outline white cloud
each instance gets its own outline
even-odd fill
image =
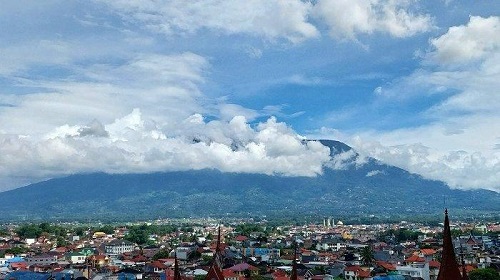
[[[340,38],[355,39],[358,34],[370,34],[376,32],[387,33],[394,37],[409,37],[421,32],[426,32],[432,28],[432,21],[429,15],[414,13],[410,8],[413,1],[405,0],[341,0],[337,1],[319,0],[315,6],[313,14],[326,23],[330,31],[332,37]]]
[[[126,114],[134,108],[148,108],[146,113],[148,117],[159,121],[162,125],[166,125],[170,122],[177,122],[196,112],[204,113],[203,105],[203,96],[197,86],[205,81],[203,75],[209,63],[202,57],[191,53],[184,53],[176,55],[153,55],[139,54],[135,57],[118,65],[101,64],[78,68],[74,71],[80,72],[78,79],[84,81],[75,81],[62,78],[47,80],[32,80],[25,82],[27,87],[43,88],[40,92],[29,94],[13,96],[9,95],[8,101],[16,106],[4,108],[0,111],[0,129],[6,133],[37,134],[46,132],[50,129],[67,124],[72,125],[86,124],[94,118],[100,121],[107,122],[114,120],[118,116]]]
[[[7,101],[15,106],[0,108],[0,176],[4,182],[8,178],[13,182],[22,183],[75,173],[98,171],[116,173],[167,171],[212,168],[230,172],[248,172],[294,176],[314,176],[321,173],[323,165],[329,158],[328,149],[316,143],[302,144],[303,137],[298,135],[289,127],[273,118],[252,128],[247,121],[262,115],[258,112],[239,105],[226,103],[213,104],[207,100],[199,88],[205,81],[205,73],[210,66],[205,58],[192,53],[184,53],[173,55],[155,55],[138,53],[135,57],[112,64],[93,64],[74,68],[75,75],[70,78],[64,77],[24,80],[25,87],[41,89],[35,93],[2,96],[0,100]],[[202,115],[206,113],[217,119],[207,122]]]
[[[319,77],[305,77],[304,75],[297,74],[290,76],[286,81],[287,83],[307,86],[316,85],[327,84],[328,82]]]
[[[52,64],[63,65],[67,64],[81,54],[74,51],[74,47],[68,42],[60,40],[38,40],[36,41],[28,41],[18,45],[11,45],[7,47],[0,48],[0,52],[2,53],[2,62],[0,65],[0,75],[10,75],[27,69],[33,66],[44,64]]]
[[[358,34],[370,34],[376,32],[386,33],[399,38],[412,36],[418,33],[425,32],[432,28],[432,18],[427,14],[422,14],[414,9],[416,0],[353,0],[330,1],[326,0],[312,1],[302,1],[298,0],[282,1],[277,0],[231,1],[216,0],[204,1],[183,1],[179,0],[169,1],[119,1],[99,0],[118,12],[126,20],[140,23],[150,30],[170,36],[178,34],[193,34],[207,29],[229,35],[236,34],[243,34],[261,37],[271,41],[283,39],[293,43],[299,43],[305,40],[320,37],[320,32],[315,25],[326,24],[332,37],[341,38],[355,39]],[[262,51],[251,48],[246,52],[255,57],[261,57]],[[310,17],[314,19],[314,23],[310,21]]]
[[[369,172],[366,175],[366,177],[370,177],[378,175],[383,175],[387,174],[383,171],[379,170],[373,170]]]
[[[443,101],[433,105],[427,110],[421,113],[421,117],[431,121],[416,127],[395,129],[391,131],[371,131],[359,134],[355,140],[347,140],[364,154],[372,156],[386,163],[392,164],[432,179],[441,180],[456,188],[485,188],[500,191],[500,153],[497,148],[500,141],[500,132],[497,128],[500,121],[500,50],[498,42],[498,17],[483,18],[471,16],[468,24],[450,28],[447,33],[430,41],[433,48],[426,56],[426,60],[422,68],[386,87],[381,93],[375,92],[382,100],[386,98],[407,98],[420,99],[423,103],[429,96],[440,94],[445,97]],[[471,62],[475,65],[465,65]]]
[[[435,148],[431,148],[422,144],[404,144],[392,146],[389,144],[379,144],[386,140],[387,136],[374,135],[374,138],[382,139],[381,142],[375,141],[367,141],[367,139],[373,139],[366,136],[360,137],[353,145],[362,153],[373,157],[382,161],[405,169],[413,173],[420,174],[427,178],[443,181],[452,187],[456,188],[467,189],[484,188],[500,192],[499,184],[500,180],[500,152],[490,152],[486,153],[461,150],[439,150]],[[407,134],[394,132],[393,136],[403,139],[409,139]],[[426,133],[430,132],[430,128],[422,129]],[[429,141],[431,145],[436,143]],[[442,137],[439,141],[443,141]]]
[[[154,1],[150,0],[130,1],[114,1],[100,0],[121,13],[123,17],[133,21],[137,21],[144,25],[151,30],[169,35],[183,33],[193,33],[207,29],[221,32],[228,35],[241,33],[255,36],[260,36],[269,40],[284,39],[294,43],[319,36],[319,31],[306,19],[313,4],[299,0],[283,1],[270,0],[236,1],[212,0],[208,1],[184,1],[180,0],[168,1]]]
[[[254,110],[246,108],[240,105],[234,104],[222,103],[224,104],[220,104],[216,107],[218,107],[219,115],[222,120],[228,120],[232,119],[236,116],[243,116],[247,119],[249,120],[253,120],[260,115],[259,114],[258,112]]]
[[[488,58],[491,54],[499,52],[500,46],[500,17],[493,17],[485,18],[477,16],[471,16],[468,25],[456,26],[452,27],[442,36],[431,40],[431,44],[435,49],[430,55],[432,59],[444,64],[461,64],[471,62]]]
[[[41,138],[0,135],[0,167],[0,177],[23,177],[42,178],[82,172],[102,171],[112,173],[147,172],[214,168],[222,171],[273,174],[288,176],[314,176],[321,173],[323,164],[329,160],[328,149],[320,144],[313,142],[304,145],[301,137],[283,123],[278,122],[272,118],[252,129],[241,115],[228,122],[222,121],[202,122],[199,115],[190,117],[184,122],[177,124],[177,131],[183,131],[183,135],[169,135],[170,131],[163,130],[150,120],[144,119],[140,111],[136,109],[130,114],[104,126],[95,122],[87,126],[65,126],[56,128],[45,137]],[[81,132],[90,130],[97,131],[93,136]],[[186,122],[193,123],[191,127],[185,127]],[[204,141],[192,141],[196,137]]]
[[[362,165],[364,163],[364,159],[359,157],[358,156],[357,152],[352,149],[347,151],[337,154],[331,158],[330,162],[329,162],[324,166],[326,166],[332,169],[339,170],[347,169],[347,168],[358,165]]]

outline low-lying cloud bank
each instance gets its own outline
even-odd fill
[[[315,176],[322,173],[323,165],[330,160],[329,149],[318,142],[303,143],[303,139],[283,123],[278,122],[274,117],[252,128],[244,117],[238,115],[229,121],[215,121],[205,122],[200,114],[193,115],[183,121],[170,131],[164,131],[154,122],[143,118],[139,109],[134,109],[132,113],[109,124],[104,125],[96,120],[85,126],[61,126],[39,138],[28,136],[24,137],[16,135],[0,135],[0,162],[0,176],[14,178],[18,177],[45,178],[83,172],[142,173],[161,171],[193,170],[209,168],[227,172],[261,173],[271,175],[294,176]]]

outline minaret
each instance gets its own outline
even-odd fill
[[[442,257],[441,264],[437,280],[459,280],[463,279],[455,256],[452,240],[449,222],[448,213],[447,208],[445,211],[445,216],[443,236],[443,244]]]
[[[222,264],[220,248],[221,232],[221,228],[219,224],[217,244],[214,255],[212,264],[205,278],[207,280],[224,280],[224,277],[222,271]]]

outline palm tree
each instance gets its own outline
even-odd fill
[[[366,246],[365,248],[364,246],[360,253],[361,260],[364,265],[369,265],[373,264],[374,260],[374,254],[372,249],[371,246]]]

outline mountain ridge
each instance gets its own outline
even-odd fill
[[[238,217],[259,216],[274,217],[328,215],[346,216],[353,215],[427,215],[441,212],[444,207],[452,209],[458,214],[471,215],[500,212],[500,194],[485,190],[468,191],[451,189],[442,182],[428,180],[399,168],[387,165],[371,158],[361,165],[355,164],[355,158],[359,156],[352,148],[341,142],[333,140],[317,140],[330,149],[332,157],[353,150],[352,162],[347,162],[344,169],[333,169],[325,167],[322,174],[315,177],[289,177],[274,175],[243,173],[231,173],[210,169],[139,174],[111,174],[101,173],[79,174],[53,179],[0,193],[0,210],[3,214],[1,220],[33,220],[48,219],[52,220],[91,219],[143,219],[163,217],[202,217],[215,216]]]

